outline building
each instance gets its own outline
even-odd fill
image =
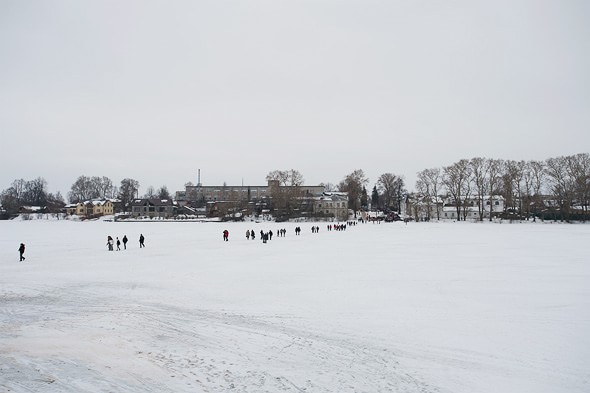
[[[340,221],[345,221],[349,218],[348,199],[348,194],[340,192],[325,192],[320,196],[314,198],[313,211],[315,217],[324,217],[328,218],[332,217]]]
[[[416,194],[408,194],[405,199],[405,203],[401,203],[401,210],[400,214],[405,217],[410,217],[417,221],[424,221],[435,220],[440,217],[443,210],[443,199],[439,197],[433,197]]]
[[[108,215],[113,215],[115,212],[115,205],[119,200],[107,199],[102,199],[100,200],[95,200],[80,202],[79,203],[66,205],[65,208],[68,215],[77,215],[81,217],[96,217]]]
[[[490,196],[485,196],[481,198],[474,196],[464,198],[460,207],[460,219],[472,220],[476,220],[480,219],[480,199],[483,199],[483,218],[486,219],[500,215],[505,211],[504,197],[497,195]],[[441,219],[457,220],[457,205],[454,199],[450,197],[444,198],[444,203],[442,208]]]
[[[277,191],[284,193],[297,193],[299,197],[312,197],[320,195],[324,192],[324,186],[281,186],[278,181],[270,180],[266,186],[247,186],[243,185],[239,186],[224,185],[220,186],[186,185],[184,191],[177,191],[175,200],[181,206],[189,205],[196,206],[212,202],[244,202],[257,201],[269,198]]]
[[[176,216],[177,204],[173,201],[168,199],[146,198],[141,199],[136,199],[131,202],[131,217],[167,218],[170,218]]]
[[[220,186],[186,185],[184,191],[176,191],[176,201],[179,206],[189,206],[195,208],[206,207],[206,214],[210,216],[229,216],[256,214],[262,214],[266,211],[270,211],[279,219],[285,219],[313,214],[313,198],[321,196],[324,191],[324,186],[281,186],[278,181],[271,180],[264,186],[248,186],[244,185],[236,186],[225,185]]]

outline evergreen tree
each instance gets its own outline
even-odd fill
[[[379,208],[379,195],[376,184],[373,188],[372,192],[371,201],[372,209]]]

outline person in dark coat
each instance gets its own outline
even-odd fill
[[[223,231],[223,239],[224,241],[228,241],[229,233],[227,229]]]
[[[125,251],[126,249],[126,245],[128,241],[128,237],[127,239],[126,235],[124,235],[123,239],[122,239],[124,247]]]
[[[144,242],[145,240],[145,239],[143,235],[144,234],[140,234],[139,240],[140,248],[146,247],[145,246]]]
[[[111,236],[109,235],[107,238],[107,246],[109,251],[113,251],[113,240]]]
[[[119,252],[120,248],[121,242],[117,236],[116,241],[117,249]]]
[[[24,261],[25,259],[24,254],[25,250],[25,246],[24,243],[21,243],[18,249],[18,250],[20,254],[20,261]]]

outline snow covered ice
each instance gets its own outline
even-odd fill
[[[327,232],[325,223],[252,223],[82,222],[40,221],[0,222],[0,391],[19,392],[467,392],[590,392],[590,225],[457,223],[360,224],[343,232]],[[106,236],[126,236],[130,239],[126,251],[107,251]],[[261,244],[259,230],[276,230],[286,227],[288,236]],[[26,262],[19,262],[17,248],[22,241],[26,244]],[[245,230],[254,228],[256,240],[246,240]],[[145,234],[147,248],[139,249],[139,233]],[[222,230],[229,229],[229,242],[222,241]],[[302,226],[302,236],[294,236],[294,226]],[[319,234],[311,234],[312,224],[320,226]]]

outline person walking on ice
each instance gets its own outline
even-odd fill
[[[223,239],[224,241],[228,241],[229,233],[227,229],[223,231]]]
[[[142,235],[144,234],[140,234],[139,240],[140,248],[144,248],[145,246],[144,242],[145,240],[144,236]]]
[[[107,238],[107,246],[109,251],[113,251],[113,240],[111,236],[109,235]]]
[[[128,237],[127,239],[126,235],[124,235],[123,239],[122,239],[124,247],[125,251],[126,249],[126,245],[128,241]]]
[[[116,239],[117,251],[120,251],[120,248],[121,242],[118,237]]]
[[[24,254],[25,250],[25,246],[24,243],[20,243],[18,250],[20,254],[20,260],[21,262],[25,260]]]

